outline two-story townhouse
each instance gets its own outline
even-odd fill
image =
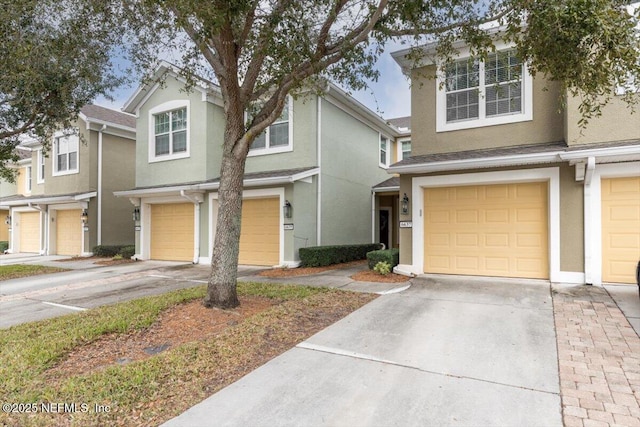
[[[19,193],[21,194],[30,193],[30,189],[24,186],[31,185],[31,181],[24,179],[31,174],[27,172],[31,165],[31,150],[19,149],[17,150],[18,162],[9,166],[10,168],[15,169],[16,175],[16,179],[13,183],[0,179],[0,199],[11,196],[15,196]],[[0,224],[0,242],[9,242],[9,232],[11,220],[9,207],[0,206],[0,218],[2,221]]]
[[[586,129],[579,128],[578,100],[560,92],[559,85],[537,74],[534,79],[509,45],[496,41],[496,53],[489,54],[486,62],[469,60],[469,50],[460,45],[457,59],[442,72],[438,72],[434,45],[424,46],[425,59],[417,65],[407,57],[407,49],[392,54],[412,80],[412,156],[391,166],[389,172],[400,174],[399,193],[409,195],[408,209],[398,218],[408,226],[400,229],[400,264],[396,271],[408,274],[452,274],[547,279],[553,282],[600,284],[604,282],[635,283],[635,265],[640,258],[640,119],[617,98],[603,110],[603,116],[590,121]],[[566,97],[566,107],[561,112],[559,98]]]
[[[395,175],[375,185],[372,190],[374,194],[376,216],[375,221],[375,232],[374,241],[382,243],[388,248],[399,248],[399,229],[401,224],[398,219],[401,211],[406,208],[408,196],[399,194],[400,186],[399,175]],[[381,141],[380,154],[380,163],[388,166],[409,158],[411,154],[411,116],[406,116],[386,120],[389,124],[397,130],[397,135],[394,139]]]
[[[316,245],[366,243],[374,239],[371,186],[387,178],[387,163],[380,163],[380,142],[396,138],[397,130],[337,87],[330,84],[327,94],[321,97],[309,92],[290,99],[281,116],[253,144],[246,162],[239,260],[241,264],[299,266],[298,248]],[[217,221],[218,194],[224,127],[223,103],[219,88],[211,82],[199,79],[191,91],[184,91],[185,82],[172,65],[165,63],[158,67],[153,83],[141,85],[124,106],[124,111],[135,114],[137,121],[136,181],[134,189],[115,192],[117,196],[130,199],[134,206],[137,258],[199,262],[210,262]]]
[[[134,232],[131,222],[131,212],[129,203],[113,196],[113,191],[132,186],[134,181],[135,137],[135,118],[130,115],[95,105],[87,105],[81,109],[75,129],[60,130],[53,136],[48,152],[44,151],[42,142],[35,140],[22,143],[18,152],[27,152],[28,156],[18,164],[19,173],[14,187],[2,182],[1,187],[13,188],[14,194],[0,198],[0,208],[7,212],[9,252],[17,252],[79,256],[88,256],[95,245],[133,244]]]

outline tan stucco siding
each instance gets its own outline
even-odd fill
[[[584,235],[583,231],[584,223],[584,182],[575,180],[575,167],[564,163],[560,167],[560,267],[561,271],[577,272],[584,272]]]
[[[606,142],[611,141],[619,141],[635,139],[640,139],[640,112],[637,111],[632,114],[626,103],[619,96],[615,96],[611,100],[602,110],[602,116],[596,118],[590,119],[586,127],[581,129],[578,123],[580,119],[580,114],[578,110],[580,100],[573,97],[568,98],[565,113],[566,126],[565,139],[568,145],[575,145]]]
[[[444,132],[436,132],[436,105],[437,83],[434,79],[426,78],[433,75],[434,67],[427,67],[413,71],[412,78],[412,155],[418,155],[472,150],[519,145],[544,143],[561,141],[564,137],[563,132],[563,116],[558,111],[559,89],[557,84],[545,80],[541,77],[534,78],[533,85],[533,120],[510,124],[498,125]]]

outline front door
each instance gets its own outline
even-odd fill
[[[390,242],[391,228],[391,208],[381,208],[379,212],[379,239],[380,243],[384,244],[386,249],[390,248],[391,240]]]

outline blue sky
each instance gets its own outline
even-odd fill
[[[356,99],[381,116],[388,119],[410,115],[410,85],[408,80],[403,74],[399,66],[391,57],[390,53],[403,47],[398,44],[392,44],[379,58],[377,66],[380,72],[380,77],[377,82],[372,82],[369,90],[355,92],[351,93]],[[97,99],[95,104],[121,111],[124,104],[137,88],[136,84],[129,86],[122,86],[112,93],[115,101],[110,101],[102,97]]]

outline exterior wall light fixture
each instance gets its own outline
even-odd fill
[[[140,209],[137,205],[133,210],[133,221],[135,222],[140,221]]]
[[[404,195],[401,201],[401,213],[404,215],[408,215],[409,213],[409,201],[410,201],[406,193],[404,193]]]
[[[81,214],[81,218],[82,224],[86,225],[88,222],[88,213],[86,209],[83,209]]]
[[[283,213],[285,218],[292,218],[292,207],[291,203],[287,200],[286,199],[283,208]]]

